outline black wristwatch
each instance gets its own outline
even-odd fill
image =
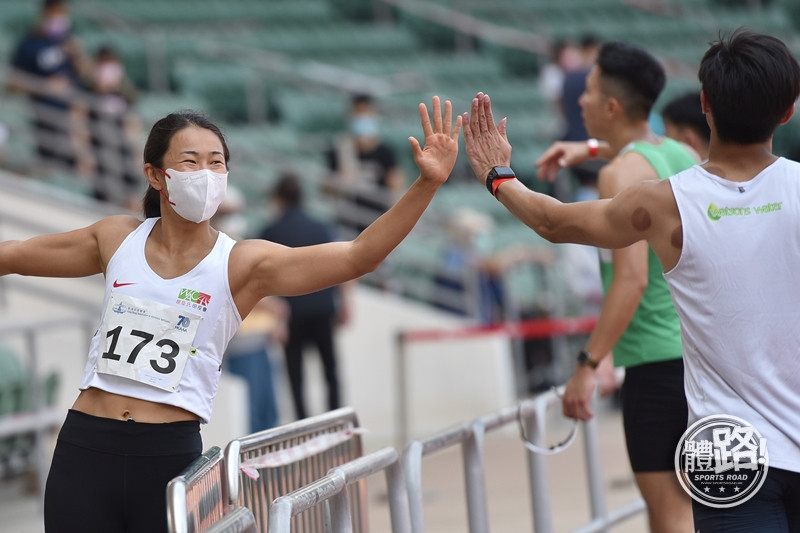
[[[487,176],[486,183],[487,190],[495,197],[497,187],[504,181],[517,178],[514,172],[511,168],[504,166],[494,166]]]
[[[578,366],[587,366],[595,370],[598,367],[599,363],[597,360],[593,359],[590,353],[585,350],[580,350],[578,357]]]

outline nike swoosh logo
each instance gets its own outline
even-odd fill
[[[113,283],[113,287],[116,288],[117,288],[129,285],[135,284],[135,282],[131,282],[119,283],[116,279]]]

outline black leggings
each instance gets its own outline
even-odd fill
[[[44,508],[46,533],[66,533],[94,531],[108,533],[148,533],[167,532],[166,497],[166,485],[203,452],[198,422],[192,421],[158,424],[141,423],[96,417],[70,409],[59,435],[46,485]]]

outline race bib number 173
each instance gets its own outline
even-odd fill
[[[176,392],[188,358],[194,356],[193,342],[202,317],[189,313],[183,309],[111,292],[100,332],[100,353],[97,360],[96,372],[120,376],[151,385],[170,392]]]

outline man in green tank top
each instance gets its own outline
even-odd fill
[[[585,421],[593,418],[591,403],[596,381],[608,392],[611,369],[608,355],[613,352],[613,365],[627,369],[622,390],[623,420],[630,463],[638,486],[647,506],[651,532],[693,532],[690,498],[680,487],[674,472],[674,453],[687,424],[688,415],[683,386],[683,367],[679,321],[658,259],[644,240],[626,248],[617,250],[600,250],[601,271],[605,297],[596,327],[578,358],[578,365],[565,390],[563,408],[565,416]],[[659,62],[644,50],[621,43],[605,43],[587,79],[586,88],[580,99],[584,122],[590,135],[599,139],[576,143],[554,143],[537,162],[541,177],[552,178],[564,164],[577,164],[590,157],[610,159],[598,174],[598,194],[600,198],[611,198],[627,187],[643,181],[664,179],[697,163],[697,155],[692,149],[671,139],[658,137],[651,129],[648,120],[651,109],[665,83],[665,74]]]

